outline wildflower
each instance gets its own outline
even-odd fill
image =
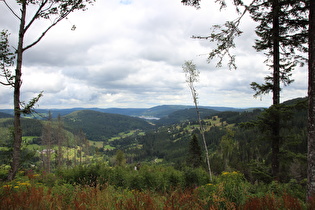
[[[14,186],[15,189],[19,188],[19,186]]]
[[[228,175],[230,173],[228,172],[222,172],[222,175]]]
[[[11,185],[3,185],[3,188],[11,188],[13,186]]]
[[[24,183],[20,183],[19,185],[24,186],[29,186],[31,184],[27,182],[22,182]]]

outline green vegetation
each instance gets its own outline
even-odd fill
[[[208,175],[202,168],[177,170],[173,167],[147,164],[141,166],[139,170],[133,170],[132,165],[124,167],[110,167],[103,163],[97,163],[87,166],[77,166],[73,168],[58,171],[54,174],[40,173],[35,173],[31,170],[20,172],[14,181],[2,183],[0,190],[0,206],[4,206],[8,209],[123,209],[311,209],[315,207],[313,199],[307,203],[303,202],[305,190],[296,183],[292,182],[285,184],[274,182],[267,184],[258,183],[252,184],[246,181],[243,174],[235,171],[229,172],[224,172],[219,175],[215,176],[212,183],[208,183]]]
[[[88,208],[97,208],[109,199],[116,203],[109,207],[113,209],[123,206],[138,205],[141,199],[142,205],[154,205],[154,209],[162,209],[168,205],[183,206],[195,204],[192,209],[217,208],[252,208],[266,202],[281,208],[287,205],[296,205],[301,209],[306,209],[310,204],[305,204],[306,162],[306,111],[304,98],[287,102],[284,114],[288,116],[283,122],[281,152],[280,180],[276,182],[272,179],[270,149],[271,142],[263,126],[268,118],[269,110],[258,109],[240,112],[209,112],[209,115],[204,115],[201,122],[205,130],[205,137],[211,158],[211,167],[214,175],[213,181],[209,181],[203,150],[198,150],[196,145],[202,145],[198,122],[192,119],[190,113],[174,124],[162,124],[163,119],[154,126],[141,119],[127,117],[131,125],[127,125],[124,116],[100,113],[93,111],[79,111],[55,120],[47,120],[23,119],[23,127],[27,135],[23,136],[22,154],[23,160],[20,167],[23,171],[16,180],[9,182],[3,181],[8,174],[10,157],[10,146],[12,142],[12,118],[0,118],[1,149],[0,178],[4,187],[0,190],[1,201],[15,208],[22,208],[24,202],[10,203],[10,199],[28,196],[28,193],[36,193],[37,199],[53,197],[57,199],[56,208],[69,208],[80,204]],[[97,131],[98,135],[109,136],[100,141],[89,137],[85,131],[91,132],[98,129],[97,125],[107,121],[114,121],[119,129],[106,134],[107,130]],[[27,205],[48,205],[47,202],[38,203],[30,197],[30,201]],[[102,201],[88,197],[96,193]],[[87,196],[89,201],[77,202],[83,196]],[[132,125],[145,125],[142,129],[136,128]],[[70,188],[74,192],[65,196]],[[87,127],[75,127],[80,124]],[[181,199],[177,203],[174,199]],[[77,123],[70,124],[71,120]],[[179,115],[179,110],[174,116]],[[35,179],[31,174],[36,174]],[[184,198],[188,199],[186,204]]]

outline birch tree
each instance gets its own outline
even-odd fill
[[[190,89],[195,107],[199,124],[200,132],[202,136],[206,156],[206,160],[208,168],[209,175],[210,177],[210,181],[212,181],[212,174],[211,170],[209,154],[208,153],[208,149],[205,137],[205,133],[204,126],[203,126],[200,114],[198,103],[198,96],[197,92],[195,88],[195,82],[198,82],[199,76],[199,72],[196,68],[196,65],[191,61],[186,61],[182,67],[186,77],[186,82],[188,85]]]
[[[5,76],[8,78],[7,81],[14,89],[13,97],[14,113],[14,138],[12,159],[10,171],[8,175],[8,180],[12,180],[15,176],[18,170],[20,165],[21,145],[22,141],[21,116],[22,113],[28,114],[32,112],[35,104],[43,94],[40,94],[34,98],[27,104],[23,104],[20,99],[21,95],[22,76],[23,56],[25,52],[40,42],[47,33],[50,30],[71,13],[80,10],[86,10],[86,6],[93,3],[96,0],[70,0],[72,1],[64,0],[24,0],[6,2],[6,0],[2,0],[0,6],[6,6],[12,14],[12,17],[17,19],[19,23],[17,47],[15,46],[16,51],[14,53],[16,58],[15,65],[15,72],[13,73],[9,71]],[[50,20],[50,24],[32,41],[29,43],[25,43],[25,36],[32,30],[35,23],[42,20]],[[19,8],[18,11],[14,9]]]

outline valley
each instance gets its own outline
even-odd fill
[[[199,130],[199,124],[196,120],[196,109],[185,106],[160,106],[147,109],[111,109],[112,113],[87,109],[75,109],[68,114],[69,110],[59,110],[57,117],[53,110],[39,111],[41,116],[46,115],[51,117],[50,119],[27,116],[22,120],[24,153],[25,157],[23,166],[36,165],[40,170],[46,160],[39,151],[52,150],[53,154],[49,154],[50,169],[80,164],[87,164],[101,160],[106,162],[110,165],[114,166],[117,151],[123,151],[127,164],[133,164],[139,162],[154,162],[158,159],[160,164],[169,164],[181,168],[189,164],[187,158],[189,154],[189,144],[193,135],[197,136],[200,147],[204,150]],[[258,123],[262,120],[265,112],[262,108],[241,110],[232,108],[217,107],[216,110],[203,107],[199,109],[202,119],[202,123],[205,129],[206,142],[211,156],[211,163],[214,169],[214,173],[220,174],[221,172],[232,168],[245,174],[251,179],[258,179],[248,165],[255,161],[267,161],[269,157],[269,149],[270,143],[266,134],[249,124]],[[300,155],[305,155],[306,130],[305,110],[298,110],[294,108],[294,119],[289,120],[291,128],[284,128],[283,133],[290,139],[282,146],[288,152],[293,150]],[[7,111],[0,120],[2,139],[2,151],[6,151],[10,141],[10,125],[12,125],[12,118],[8,118]],[[146,114],[158,119],[148,119],[131,116],[136,113],[140,116]],[[258,174],[267,173],[261,179],[266,179],[269,172],[260,167]],[[292,148],[293,142],[300,142],[298,147]],[[286,102],[286,104],[297,104],[296,100]],[[5,165],[8,158],[4,158],[1,164]],[[303,159],[296,159],[303,165]],[[7,156],[5,152],[1,152],[3,157]],[[290,166],[285,169],[287,174]],[[304,99],[297,99],[298,103]],[[119,112],[127,115],[117,114]],[[292,160],[297,158],[292,156]]]

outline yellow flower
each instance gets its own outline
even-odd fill
[[[14,188],[19,188],[19,186],[14,186]]]
[[[12,185],[3,185],[3,188],[8,188],[12,187]]]
[[[20,183],[19,185],[26,186],[30,186],[30,183],[26,182],[22,182],[24,183]]]
[[[222,172],[222,175],[228,175],[230,173],[228,172]]]

